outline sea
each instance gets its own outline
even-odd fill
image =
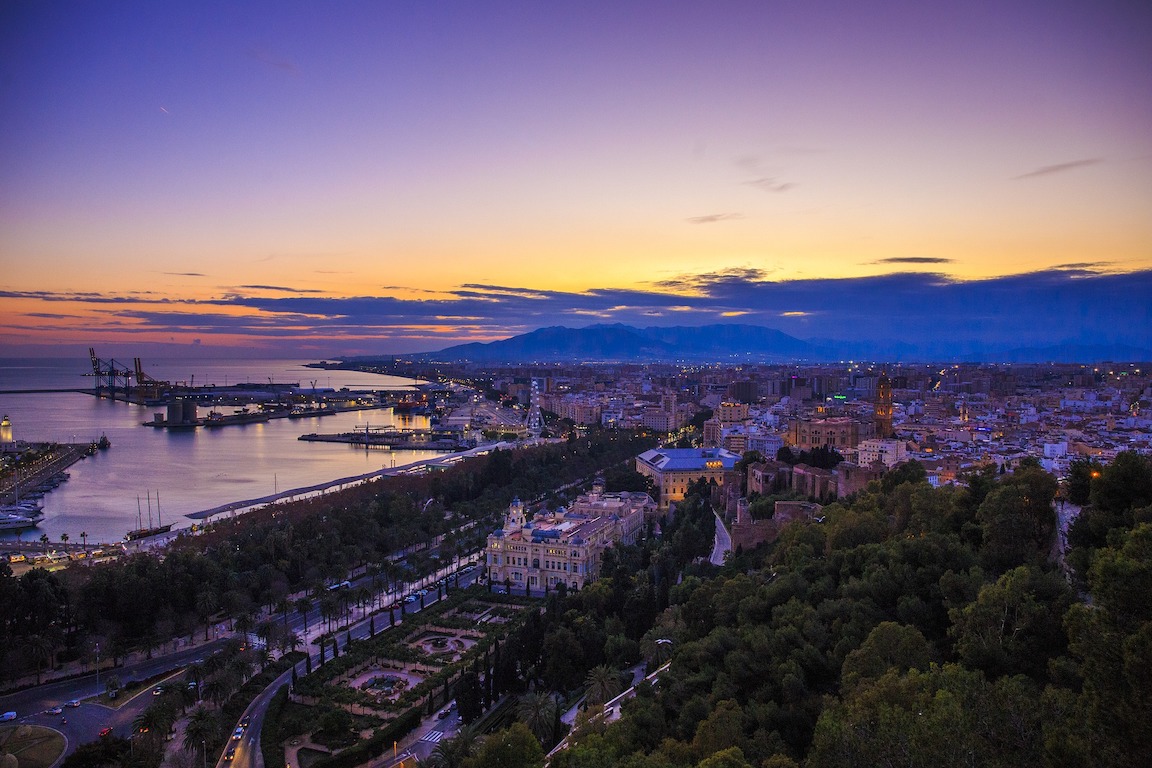
[[[90,544],[116,542],[141,523],[174,523],[174,529],[189,527],[194,521],[185,515],[224,505],[442,456],[431,451],[365,449],[342,444],[299,441],[300,434],[335,433],[398,425],[391,409],[367,409],[322,417],[287,419],[209,429],[170,431],[141,425],[164,407],[133,405],[78,392],[6,393],[18,389],[93,388],[91,361],[83,358],[0,358],[0,413],[11,421],[12,439],[39,442],[88,443],[106,435],[112,447],[76,462],[68,470],[69,479],[43,498],[44,517],[37,528],[18,532],[0,532],[0,549],[5,539],[35,540],[45,533],[55,543],[66,533],[71,542],[79,542],[83,532]],[[191,384],[298,383],[305,389],[405,389],[420,383],[409,379],[361,372],[310,368],[305,360],[153,359],[143,369],[153,379]]]

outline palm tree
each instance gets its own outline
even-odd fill
[[[276,604],[276,610],[282,614],[282,620],[285,631],[288,626],[287,614],[291,609],[291,602],[285,597],[279,599]]]
[[[55,644],[50,637],[42,634],[34,634],[26,637],[24,645],[36,664],[37,686],[41,681],[42,664],[46,661],[50,663],[55,649]]]
[[[199,753],[202,761],[206,758],[203,753],[206,748],[206,742],[215,741],[218,731],[218,723],[216,714],[202,706],[196,708],[191,714],[185,727],[184,738],[182,744],[185,751]]]
[[[165,703],[151,705],[143,710],[132,722],[133,730],[138,733],[147,733],[149,738],[160,740],[166,737],[176,719],[174,710]]]
[[[311,601],[306,598],[302,597],[295,601],[294,605],[296,612],[300,615],[304,622],[304,633],[307,634],[308,630],[308,613],[311,609],[312,605]]]
[[[195,601],[196,609],[201,619],[204,623],[205,629],[204,640],[207,641],[209,637],[210,618],[217,608],[217,602],[215,597],[211,591],[204,591],[197,594]]]
[[[87,550],[87,542],[88,534],[83,530],[79,535],[82,540],[83,545],[85,550]]]
[[[204,685],[203,690],[204,697],[210,701],[218,707],[221,707],[228,699],[236,688],[238,688],[233,677],[230,673],[223,671],[211,677]]]
[[[439,741],[429,756],[429,760],[435,768],[460,768],[466,759],[476,754],[479,747],[479,734],[474,725],[462,725],[455,737]]]
[[[50,540],[46,533],[39,536],[39,541],[46,546],[49,544]]]
[[[61,544],[66,545],[70,538],[69,534],[65,533],[60,534]]]
[[[554,697],[549,693],[538,691],[532,691],[521,696],[517,708],[517,713],[520,720],[524,722],[542,744],[550,744],[553,735],[557,711],[557,703]]]
[[[617,695],[621,690],[619,675],[617,671],[605,665],[600,665],[590,670],[585,681],[587,687],[587,700],[594,704],[603,704]]]
[[[246,636],[252,631],[254,622],[252,615],[249,613],[243,613],[234,621],[235,630],[242,635]]]

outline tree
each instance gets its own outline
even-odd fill
[[[441,740],[433,750],[429,757],[431,764],[436,768],[462,768],[468,759],[477,753],[480,743],[480,736],[476,728],[470,725],[464,725],[457,732],[455,736]]]
[[[588,702],[596,704],[602,704],[610,700],[618,694],[621,689],[619,671],[604,665],[600,665],[590,670],[584,682],[588,687],[587,694]]]
[[[1063,579],[1057,576],[1043,573],[1034,567],[1020,566],[1003,575],[994,583],[982,587],[977,599],[963,608],[949,611],[953,626],[950,632],[956,639],[956,651],[965,664],[983,670],[993,677],[1023,671],[1039,681],[1045,678],[1048,659],[1056,657],[1064,651],[1066,640],[1061,623],[1063,615],[1072,602],[1072,595]]]
[[[211,592],[206,590],[198,593],[195,599],[195,608],[201,620],[204,624],[204,639],[206,642],[209,638],[210,619],[217,609],[218,605],[215,595]]]
[[[1114,460],[1106,466],[1092,484],[1090,497],[1093,505],[1102,509],[1122,514],[1127,513],[1134,509],[1152,504],[1152,462],[1146,457],[1132,451],[1124,451],[1117,454]]]
[[[849,689],[866,680],[878,678],[891,668],[900,673],[913,669],[926,670],[931,657],[931,646],[917,628],[890,622],[881,622],[869,634],[860,648],[850,652],[843,663],[841,676],[843,688]]]
[[[483,712],[479,679],[476,673],[471,670],[464,672],[456,686],[455,695],[459,712],[462,722],[468,725],[478,719]]]
[[[1103,465],[1094,459],[1086,457],[1077,457],[1070,462],[1067,483],[1067,497],[1070,502],[1078,506],[1083,506],[1089,503],[1091,496],[1091,487],[1094,480],[1102,475]]]
[[[485,739],[471,762],[471,768],[538,768],[543,762],[545,755],[539,743],[524,723],[516,722],[508,729],[491,735]]]
[[[24,645],[36,666],[37,685],[40,685],[42,669],[45,663],[50,663],[55,652],[55,644],[47,634],[35,634],[25,637]]]
[[[304,633],[307,634],[308,630],[308,614],[312,606],[311,602],[307,598],[301,597],[295,601],[294,605],[295,609],[304,621]]]
[[[989,568],[1001,573],[1017,566],[1043,560],[1050,550],[1056,526],[1056,518],[1052,503],[1057,490],[1056,479],[1037,468],[1026,468],[1009,476],[987,495],[977,510],[977,518],[981,525],[983,536],[982,555]]]
[[[205,756],[206,745],[216,740],[219,728],[217,715],[205,707],[201,706],[193,710],[185,727],[182,745],[185,751],[194,752],[203,760]]]
[[[517,707],[518,718],[523,722],[542,744],[550,745],[553,740],[557,710],[557,701],[550,693],[539,691],[534,691],[521,695]]]

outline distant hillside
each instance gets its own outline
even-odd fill
[[[429,360],[489,362],[516,362],[573,360],[596,361],[650,361],[744,359],[783,360],[811,357],[814,349],[808,343],[771,328],[746,325],[712,325],[696,327],[651,327],[642,329],[617,324],[591,326],[583,328],[548,327],[499,341],[458,345],[434,352],[405,356],[412,359]]]
[[[873,340],[799,339],[772,328],[741,324],[636,328],[621,324],[604,324],[578,328],[554,326],[492,342],[457,345],[437,351],[399,356],[404,359],[424,361],[506,363],[578,361],[597,362],[789,362],[830,362],[853,359],[858,360],[970,362],[1093,362],[1105,360],[1143,361],[1152,359],[1152,350],[1128,346],[1073,343],[1042,347],[1022,347],[1008,339],[996,348],[967,339],[939,339],[929,344],[915,345],[896,338]]]

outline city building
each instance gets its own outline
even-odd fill
[[[848,416],[835,416],[827,418],[797,418],[790,423],[787,438],[788,443],[794,448],[801,450],[809,450],[820,447],[841,448],[854,448],[863,440],[874,436],[874,424],[861,422]]]
[[[503,527],[488,536],[485,557],[488,576],[493,584],[511,583],[513,589],[554,589],[562,583],[571,589],[580,589],[598,577],[604,551],[617,542],[634,543],[642,529],[646,517],[655,514],[656,504],[648,494],[637,492],[604,493],[602,480],[598,480],[590,493],[579,497],[567,508],[539,512],[531,516],[522,501],[514,500],[508,509]]]
[[[667,508],[671,502],[682,500],[689,484],[700,479],[715,480],[718,484],[724,481],[725,473],[733,469],[742,456],[720,448],[657,448],[645,452],[636,458],[636,471],[651,478],[659,494],[661,508]]]
[[[888,469],[908,460],[907,444],[903,440],[885,439],[875,439],[863,440],[857,447],[857,464],[866,467],[878,461],[883,463]]]

